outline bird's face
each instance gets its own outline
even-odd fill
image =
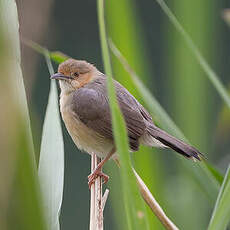
[[[85,61],[70,59],[69,59],[59,65],[58,69],[58,73],[55,74],[51,76],[51,79],[55,79],[59,80],[61,91],[64,93],[70,93],[75,90],[84,86],[97,77],[97,69],[93,65],[88,63]]]

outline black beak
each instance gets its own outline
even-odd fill
[[[73,79],[74,78],[70,76],[66,76],[60,73],[57,73],[53,74],[50,78],[50,79],[65,80]]]

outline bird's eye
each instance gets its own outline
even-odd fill
[[[78,71],[77,73],[76,71],[74,74],[75,77],[78,77],[79,75]]]

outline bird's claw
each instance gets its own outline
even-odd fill
[[[89,189],[91,189],[91,185],[94,184],[95,181],[97,177],[102,177],[103,179],[103,184],[106,184],[108,182],[109,178],[109,176],[104,173],[100,170],[95,170],[95,171],[91,173],[88,177],[88,183]]]

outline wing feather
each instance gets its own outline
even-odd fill
[[[100,134],[106,138],[113,139],[112,124],[108,98],[106,86],[106,77],[101,77],[94,81],[79,89],[74,93],[73,102],[73,108],[76,114],[83,123],[88,127],[92,129]],[[146,111],[141,111],[143,107],[139,104],[135,98],[122,86],[118,82],[114,81],[117,95],[117,99],[126,123],[129,139],[130,144],[130,148],[134,151],[138,150],[139,145],[138,138],[143,134],[146,129],[146,125],[145,118],[142,114],[143,112],[147,117],[151,118]]]

